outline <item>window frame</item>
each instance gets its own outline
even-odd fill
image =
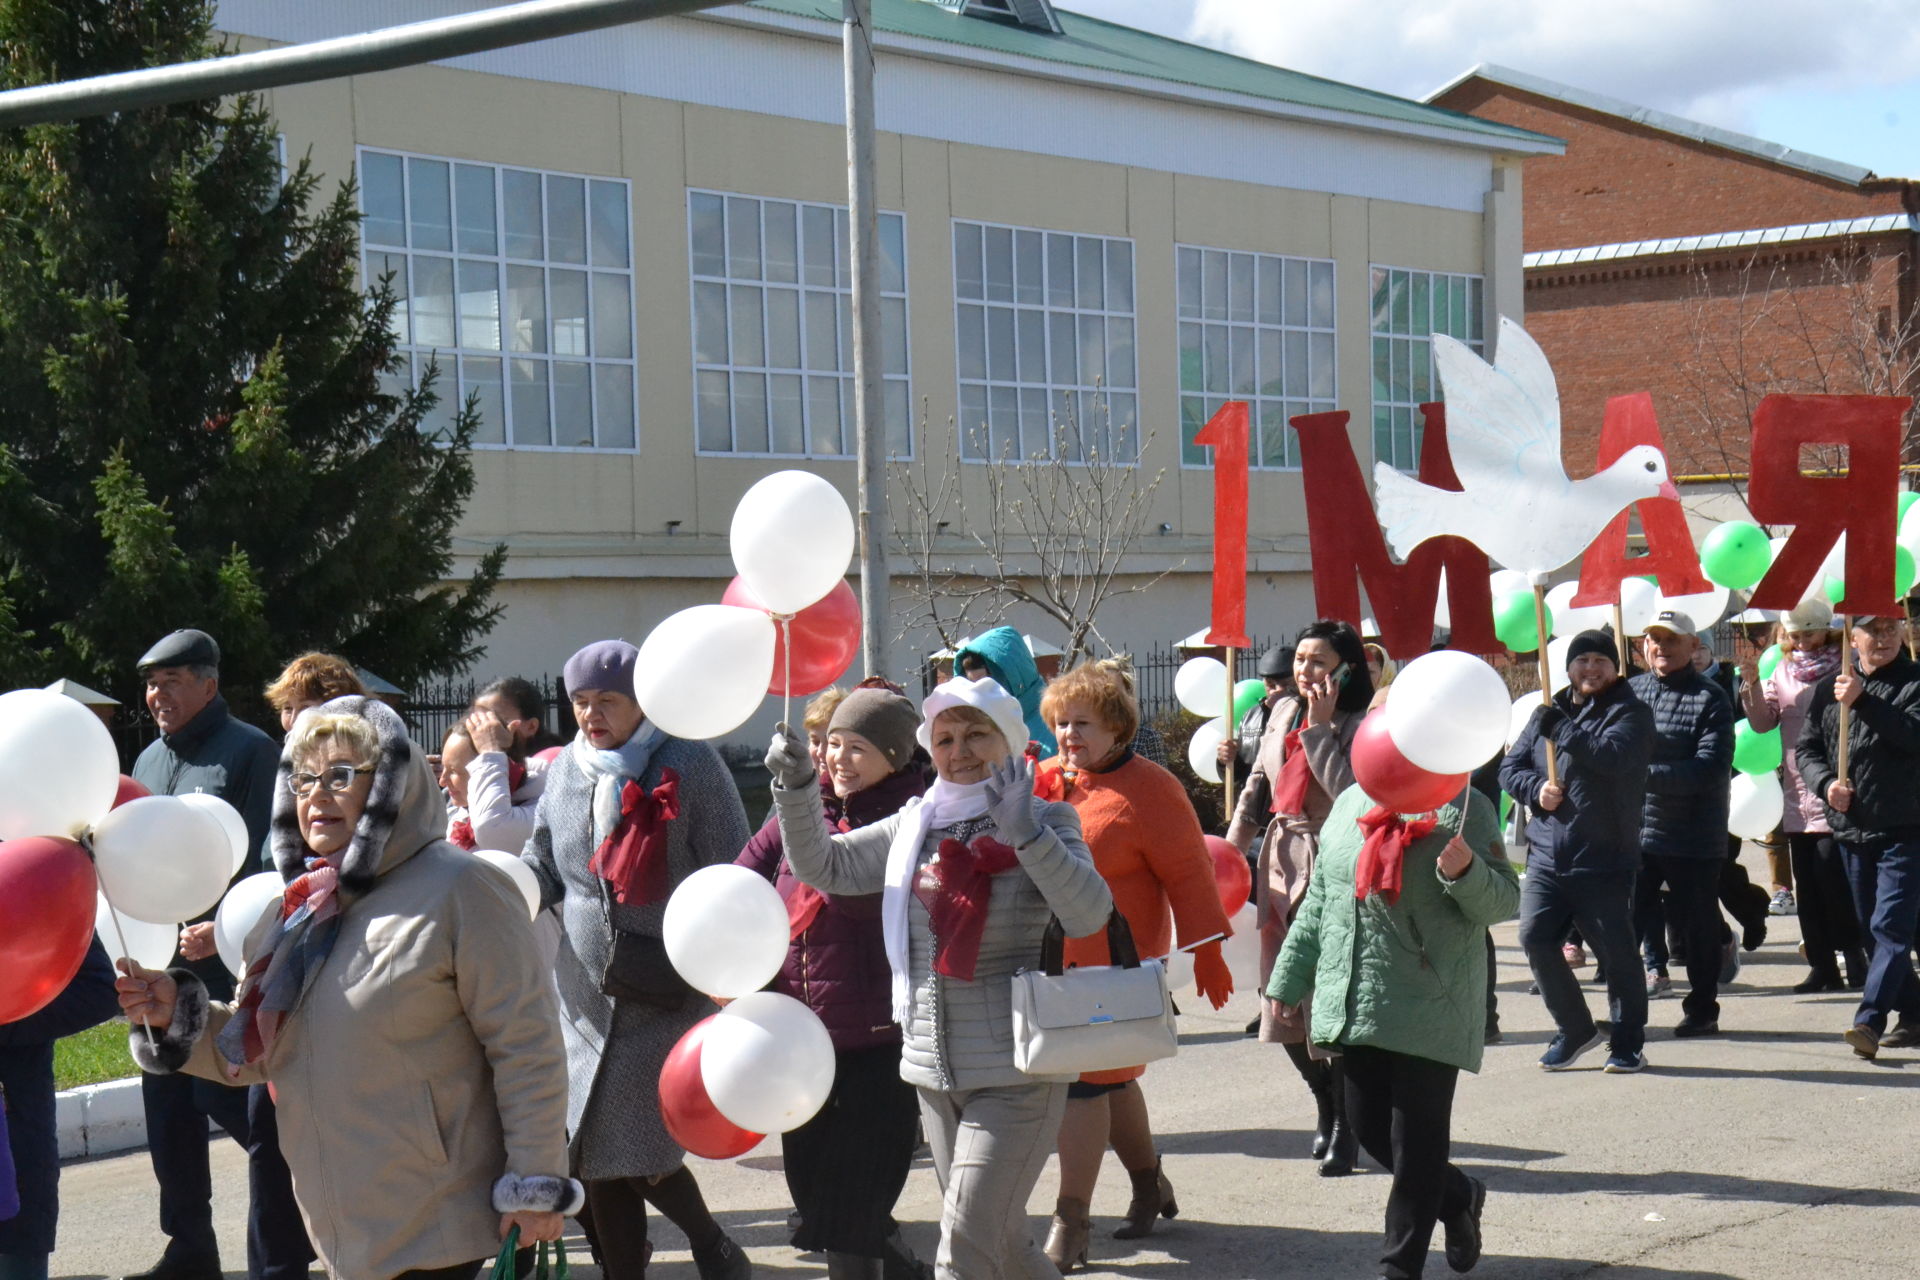
[[[1369,261],[1367,282],[1369,414],[1366,424],[1369,453],[1375,463],[1385,461],[1409,475],[1417,473],[1424,429],[1418,406],[1424,402],[1442,401],[1440,379],[1432,360],[1432,334],[1437,331],[1459,339],[1484,358],[1487,342],[1485,306],[1486,302],[1486,273],[1462,272],[1405,266]],[[1431,321],[1432,281],[1439,278],[1466,284],[1468,295],[1465,312],[1468,337],[1433,328],[1430,322],[1424,334],[1395,331],[1390,315],[1388,330],[1375,328],[1375,275],[1378,271],[1426,277]],[[1380,340],[1413,343],[1426,351],[1428,396],[1403,401],[1376,395],[1377,344]],[[1408,411],[1412,459],[1404,466],[1380,455],[1377,417],[1381,409]],[[1391,351],[1387,389],[1391,392]],[[1479,306],[1474,303],[1475,285],[1479,294]],[[1480,337],[1471,336],[1477,326]]]
[[[417,390],[426,359],[433,360],[441,371],[435,416],[458,412],[467,399],[461,389],[460,362],[464,357],[500,361],[501,440],[473,441],[469,448],[484,451],[638,456],[643,448],[639,362],[640,342],[633,180],[622,175],[574,172],[360,143],[355,143],[355,170],[362,222],[357,265],[365,292],[376,282],[367,275],[367,258],[375,253],[404,258],[408,274],[399,304],[407,308],[407,340],[394,345],[406,362],[405,386]],[[557,364],[584,364],[594,445],[517,443],[513,438],[513,360],[537,360],[546,367],[549,441],[556,433],[553,368]],[[555,352],[552,269],[579,271],[585,284],[582,319],[590,348],[595,321],[596,275],[613,274],[626,278],[629,354],[624,357]],[[500,347],[492,350],[459,346],[461,316],[458,263],[467,260],[492,263],[495,273]],[[452,304],[453,346],[433,348],[417,341],[413,284],[415,260],[423,256],[447,261],[453,282]],[[366,204],[365,158],[371,154],[401,161],[401,205],[406,245],[372,243],[365,238]],[[449,249],[416,249],[412,243],[412,160],[448,165]],[[465,252],[459,248],[458,180],[454,169],[461,165],[488,169],[493,180],[495,253]],[[509,349],[507,331],[509,266],[537,267],[541,272],[545,351],[515,352]],[[532,174],[540,181],[542,258],[513,257],[507,253],[505,174],[510,171]],[[563,262],[546,255],[551,215],[548,178],[574,179],[582,182],[583,262]],[[616,184],[622,192],[625,217],[625,267],[602,266],[592,262],[592,182]],[[596,369],[604,365],[627,368],[632,389],[631,444],[600,444]]]

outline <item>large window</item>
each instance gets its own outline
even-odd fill
[[[1298,447],[1287,424],[1292,416],[1334,409],[1336,392],[1334,263],[1329,261],[1181,246],[1176,249],[1180,356],[1182,464],[1209,466],[1211,449],[1194,443],[1196,434],[1227,400],[1244,400],[1250,408],[1250,462],[1255,467],[1290,468],[1299,466]]]
[[[1374,457],[1406,472],[1417,469],[1423,431],[1418,405],[1440,399],[1441,389],[1433,368],[1431,335],[1438,332],[1464,341],[1477,353],[1484,353],[1483,282],[1480,276],[1440,273],[1376,266],[1371,271],[1372,386]]]
[[[981,461],[1060,456],[1079,462],[1091,454],[1128,465],[1139,458],[1133,244],[1128,240],[955,221],[954,242],[961,456]]]
[[[637,441],[629,184],[622,180],[543,172],[363,149],[359,153],[365,281],[370,285],[385,276],[397,298],[392,327],[408,366],[402,376],[415,386],[431,360],[438,362],[440,403],[426,430],[444,430],[468,395],[477,396],[480,416],[477,445],[523,448],[634,449]]]
[[[791,457],[842,457],[856,453],[849,218],[845,207],[693,191],[689,195],[697,439],[700,452]],[[889,453],[899,457],[911,452],[904,220],[894,212],[878,216],[883,405]]]

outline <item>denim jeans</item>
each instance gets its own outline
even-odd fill
[[[1920,1021],[1920,985],[1908,954],[1920,925],[1920,842],[1902,843],[1877,848],[1841,843],[1859,920],[1864,921],[1871,952],[1865,985],[1855,1021],[1884,1031],[1889,1014]]]

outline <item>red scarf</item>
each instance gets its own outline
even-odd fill
[[[470,852],[477,848],[477,839],[470,817],[461,817],[450,825],[448,839],[458,847]],[[510,795],[518,791],[526,776],[526,769],[519,762],[508,760],[508,776]]]
[[[589,861],[589,870],[608,882],[617,901],[627,906],[644,906],[667,899],[671,889],[668,850],[668,824],[679,815],[677,772],[664,768],[661,784],[649,794],[634,779],[626,781],[621,792],[621,818]]]
[[[952,838],[941,840],[936,857],[926,866],[924,874],[935,882],[935,888],[916,891],[927,908],[936,945],[933,967],[937,973],[967,981],[973,981],[990,901],[993,877],[1018,865],[1014,848],[982,834],[966,845]]]
[[[1034,791],[1036,796],[1051,802],[1066,802],[1072,787],[1072,775],[1068,770],[1062,757],[1038,765],[1035,771]]]
[[[1287,731],[1283,741],[1283,762],[1278,781],[1273,786],[1272,813],[1293,817],[1305,817],[1305,801],[1313,778],[1307,758],[1301,747],[1301,739],[1305,725]]]
[[[1355,878],[1355,898],[1364,900],[1371,892],[1379,892],[1389,905],[1397,903],[1402,888],[1404,856],[1411,844],[1433,832],[1438,824],[1437,816],[1431,811],[1410,821],[1382,806],[1376,806],[1360,817],[1359,824],[1367,834],[1357,864]]]

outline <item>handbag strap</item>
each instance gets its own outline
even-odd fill
[[[495,1260],[492,1270],[489,1274],[489,1280],[515,1280],[516,1272],[516,1254],[519,1246],[520,1234],[520,1227],[516,1224],[509,1231]]]
[[[1141,962],[1131,928],[1123,914],[1116,907],[1111,912],[1106,925],[1110,964],[1124,968],[1138,968]],[[1064,971],[1064,927],[1056,915],[1051,917],[1042,938],[1041,955],[1041,968],[1048,976],[1060,976]]]
[[[549,1242],[543,1241],[538,1245],[533,1280],[569,1280],[569,1268],[565,1241],[551,1242],[552,1256],[549,1264]]]

